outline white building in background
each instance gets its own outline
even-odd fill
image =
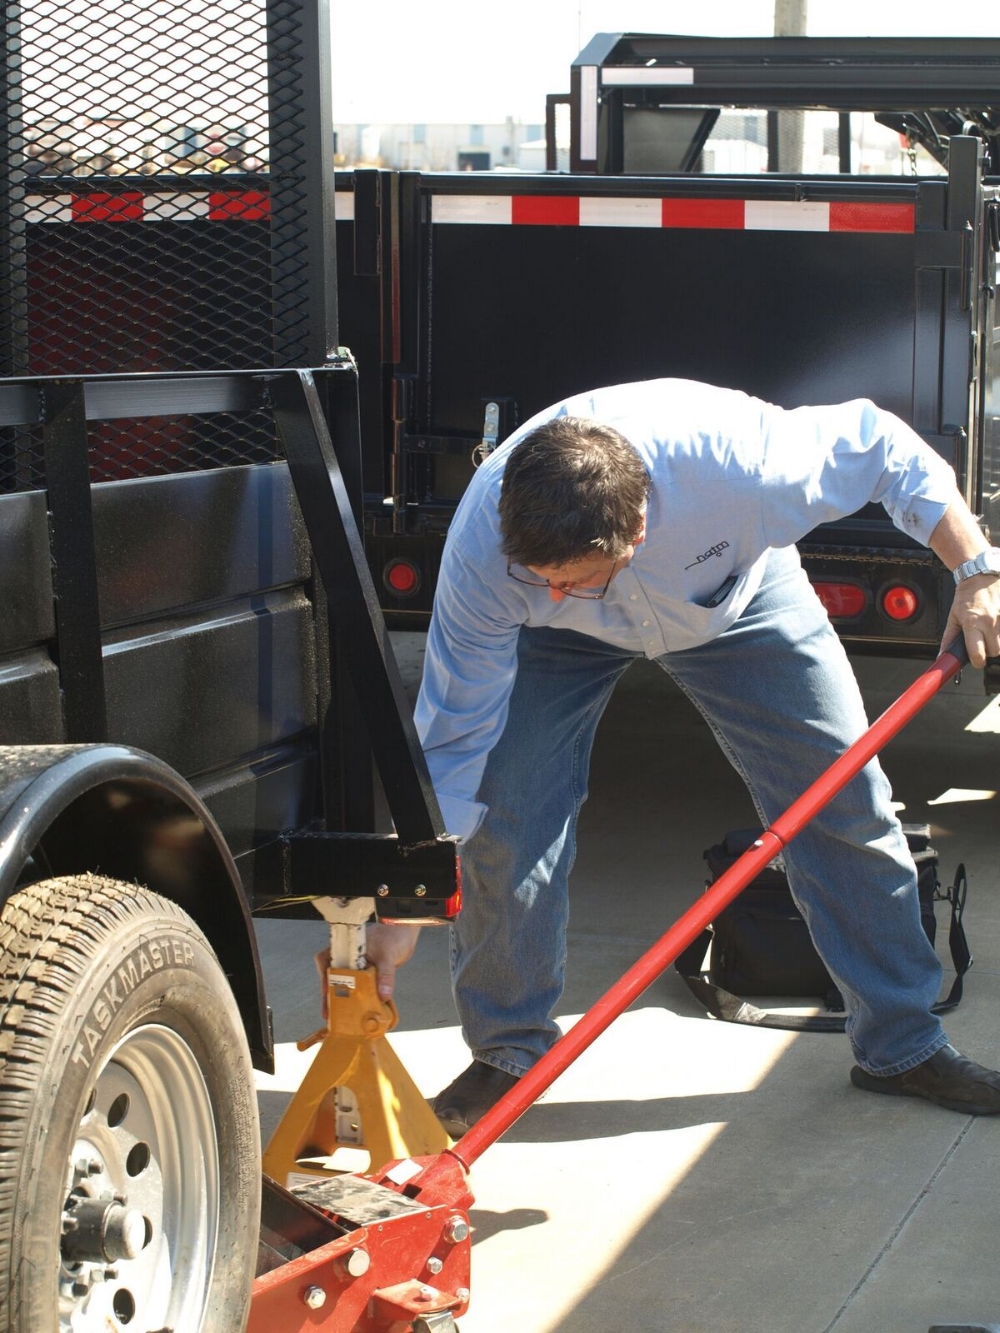
[[[528,124],[509,118],[503,123],[485,124],[335,124],[337,166],[348,167],[358,165],[427,171],[492,170],[499,168],[537,170],[539,139],[544,145],[544,125]]]
[[[372,166],[423,171],[506,170],[541,172],[546,169],[545,125],[516,121],[510,116],[504,123],[380,123],[335,125],[337,167]],[[700,170],[708,175],[755,174],[767,172],[767,113],[757,110],[723,110],[702,152]],[[921,148],[910,154],[897,132],[875,122],[872,114],[852,115],[852,169],[855,174],[941,174],[942,168]],[[801,170],[808,174],[838,174],[839,168],[838,116],[830,111],[791,112],[800,118],[802,153]],[[556,171],[569,171],[569,107],[556,106]]]

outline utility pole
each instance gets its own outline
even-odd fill
[[[797,110],[778,112],[769,117],[769,170],[787,172],[798,172],[802,171],[803,149],[804,112]],[[775,0],[774,19],[774,36],[806,36],[808,0]]]

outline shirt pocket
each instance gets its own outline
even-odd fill
[[[703,610],[713,610],[725,606],[732,596],[739,582],[739,576],[733,572],[715,590],[709,593],[703,598],[694,598],[691,604]]]

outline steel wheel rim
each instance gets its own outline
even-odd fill
[[[216,1121],[209,1091],[199,1063],[185,1039],[173,1029],[153,1024],[135,1028],[116,1045],[97,1076],[78,1128],[68,1170],[59,1287],[59,1333],[162,1328],[202,1330],[219,1232],[220,1168]],[[81,1207],[127,1218],[127,1241],[117,1242],[117,1251],[142,1246],[138,1253],[117,1254],[111,1227],[100,1241],[92,1240],[83,1257],[66,1253],[79,1234],[78,1214]]]

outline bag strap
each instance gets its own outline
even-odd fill
[[[957,1006],[963,996],[963,979],[973,962],[964,929],[963,918],[968,889],[968,879],[964,863],[960,863],[956,870],[953,885],[942,894],[935,894],[936,900],[949,902],[951,907],[949,926],[949,947],[956,975],[947,997],[933,1006],[931,1011],[937,1014],[945,1013]]]
[[[695,997],[712,1016],[720,1020],[752,1026],[802,1032],[845,1032],[846,1018],[840,1015],[792,1015],[764,1010],[714,984],[700,966],[712,940],[711,930],[705,930],[676,959],[675,968]],[[947,996],[932,1007],[932,1013],[942,1014],[956,1007],[962,998],[964,976],[973,962],[962,921],[968,890],[968,880],[964,864],[959,864],[952,886],[942,894],[936,893],[936,900],[950,902],[949,945],[956,976]]]

